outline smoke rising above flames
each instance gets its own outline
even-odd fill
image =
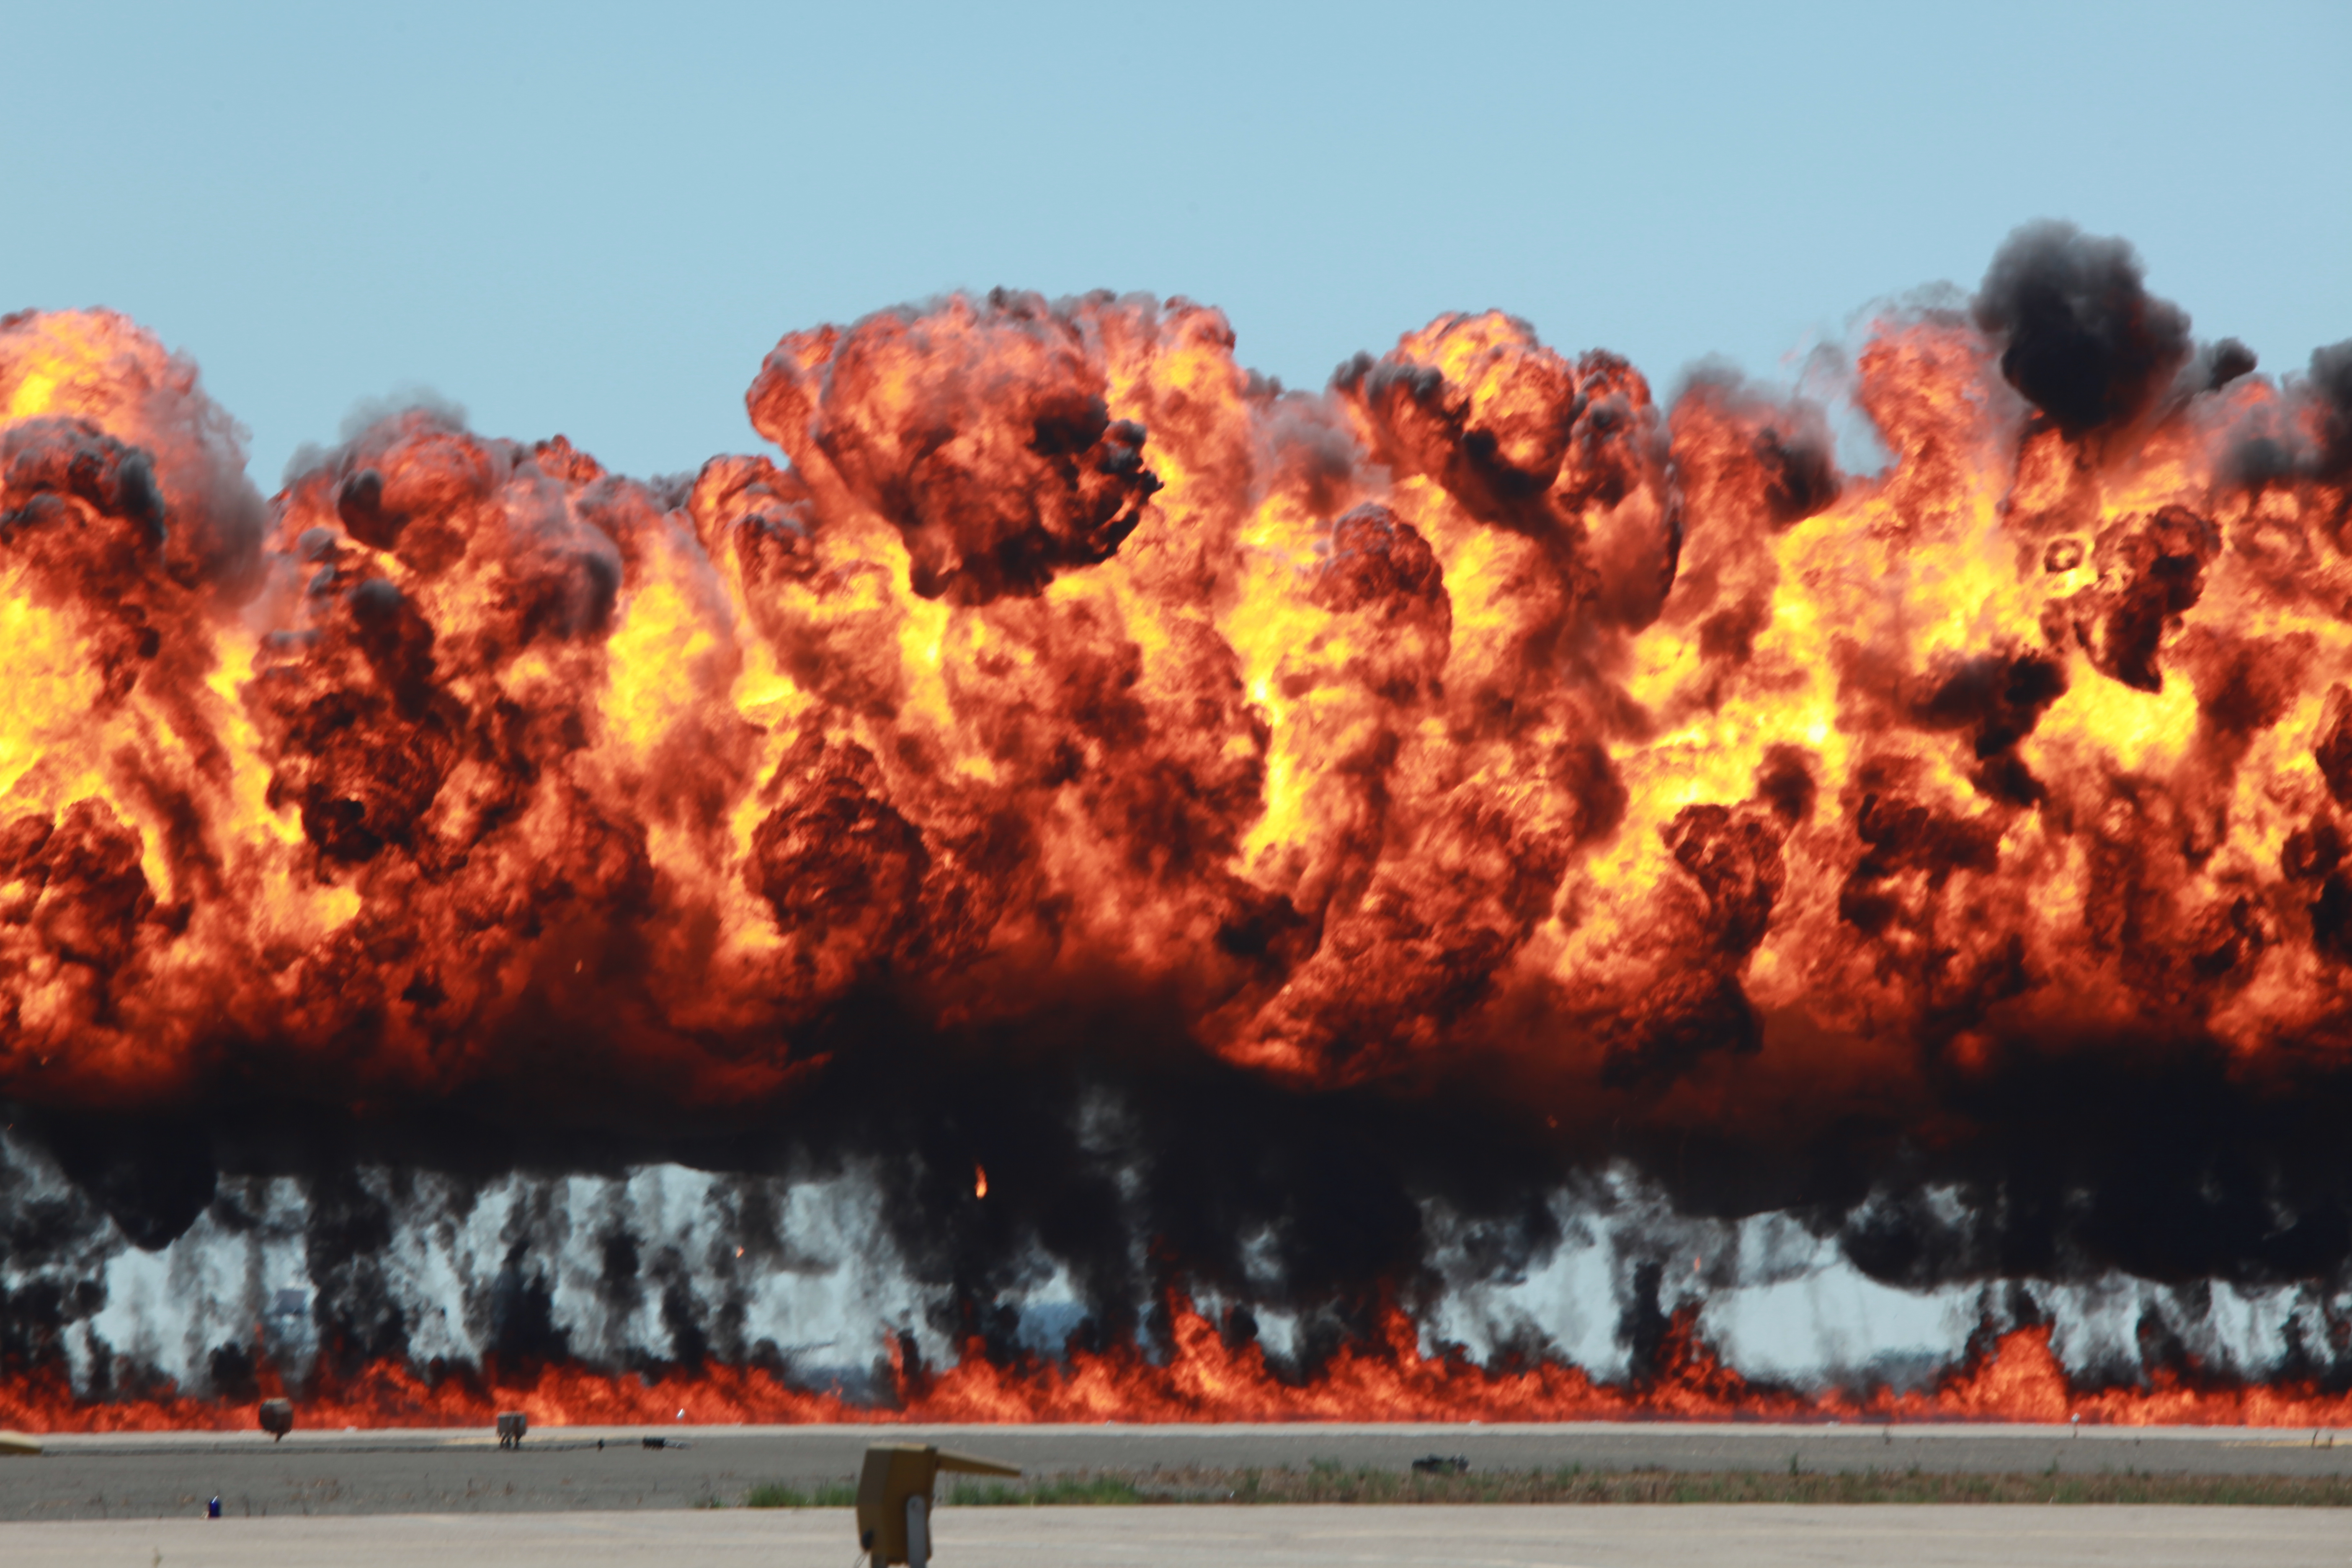
[[[2121,1278],[2305,1292],[2297,1375],[2352,1375],[2352,1179],[2340,1132],[2352,1100],[2351,342],[2277,380],[2147,290],[2129,247],[2045,223],[2010,238],[1968,311],[1889,311],[1853,358],[1852,397],[1891,456],[1883,473],[1842,473],[1822,406],[1707,372],[1664,405],[1621,358],[1559,353],[1502,313],[1445,316],[1299,394],[1245,371],[1218,312],[1176,299],[963,295],[783,337],[746,396],[772,456],[724,456],[677,479],[615,476],[566,442],[486,438],[444,408],[392,411],[302,463],[265,503],[193,367],[120,315],[26,312],[0,322],[0,1084],[25,1153],[1,1354],[40,1364],[105,1308],[58,1284],[60,1259],[234,1230],[292,1181],[330,1361],[439,1356],[366,1259],[500,1184],[689,1166],[769,1194],[845,1180],[946,1341],[1024,1355],[1018,1298],[1052,1275],[1092,1349],[1167,1335],[1169,1289],[1225,1304],[1231,1343],[1263,1312],[1301,1322],[1300,1365],[1410,1310],[1542,1273],[1580,1223],[1558,1194],[1631,1180],[1694,1226],[1780,1216],[1895,1291]],[[448,1354],[627,1359],[620,1339],[538,1332],[478,1299]],[[1688,1281],[1627,1242],[1612,1331],[1654,1350]],[[678,1254],[679,1321],[702,1322],[712,1267]],[[740,1326],[667,1341],[683,1360],[744,1351]],[[710,1247],[782,1247],[748,1220]]]

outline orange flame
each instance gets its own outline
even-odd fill
[[[1669,1113],[1647,1091],[1678,1078],[1806,1124],[1939,1093],[1937,1075],[2077,1040],[2211,1038],[2250,1072],[2346,1058],[2352,999],[2338,813],[2352,796],[2351,641],[2333,606],[2345,488],[2324,465],[2234,479],[2233,448],[2328,439],[2326,410],[2253,377],[2150,413],[2128,447],[2027,419],[1979,331],[1937,321],[1885,322],[1859,359],[1858,397],[1895,455],[1881,478],[1840,479],[1811,414],[1701,384],[1663,418],[1637,374],[1606,354],[1569,362],[1507,317],[1446,317],[1314,396],[1276,395],[1236,368],[1223,320],[1193,306],[999,297],[787,337],[751,393],[753,417],[794,462],[722,457],[675,492],[614,477],[564,442],[489,442],[417,410],[381,422],[259,506],[236,476],[235,430],[151,337],[108,314],[14,317],[0,335],[11,687],[0,717],[1,1090],[37,1104],[138,1105],[205,1091],[233,1064],[346,1102],[407,1104],[532,1074],[548,1030],[576,1041],[564,1089],[595,1116],[775,1105],[816,1069],[793,1042],[845,996],[880,984],[940,1026],[973,1026],[1113,974],[1137,996],[1171,997],[1206,1047],[1286,1080],[1402,1080],[1484,1058],[1515,1064],[1556,1120]]]
[[[534,1426],[654,1422],[798,1424],[1542,1421],[1678,1419],[1966,1421],[2321,1427],[2352,1425],[2352,1397],[2303,1383],[2203,1389],[2162,1371],[2144,1388],[2074,1389],[2052,1350],[2047,1327],[2021,1328],[2000,1337],[1989,1355],[1955,1370],[1931,1391],[1808,1394],[1751,1384],[1720,1363],[1699,1341],[1690,1310],[1672,1319],[1654,1376],[1624,1385],[1597,1382],[1576,1368],[1549,1361],[1505,1370],[1477,1366],[1448,1348],[1424,1353],[1410,1319],[1392,1307],[1382,1311],[1375,1338],[1343,1347],[1308,1384],[1287,1383],[1272,1373],[1258,1345],[1232,1346],[1188,1300],[1170,1300],[1166,1353],[1156,1359],[1131,1348],[1074,1351],[1066,1362],[1013,1369],[989,1363],[975,1341],[956,1365],[934,1375],[908,1370],[893,1350],[893,1398],[882,1408],[792,1386],[763,1368],[715,1364],[639,1375],[603,1373],[563,1365],[430,1381],[402,1366],[379,1363],[347,1381],[330,1381],[298,1405],[298,1420],[312,1426],[486,1426],[502,1408],[526,1411]],[[76,1399],[58,1373],[0,1384],[0,1424],[33,1432],[247,1428],[256,1424],[257,1403],[201,1401],[167,1393],[98,1404]]]

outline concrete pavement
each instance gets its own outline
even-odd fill
[[[2342,1568],[2352,1560],[2352,1535],[2340,1510],[2317,1509],[1707,1506],[1595,1508],[1493,1506],[1185,1508],[943,1509],[936,1523],[938,1568],[1379,1568],[1425,1564],[1458,1568],[1785,1568],[1900,1563],[1908,1568],[2060,1568],[2110,1564],[2153,1568]],[[0,1559],[14,1568],[444,1568],[461,1561],[522,1568],[601,1568],[689,1562],[707,1568],[845,1568],[855,1550],[847,1510],[712,1510],[530,1515],[57,1522],[0,1525]]]

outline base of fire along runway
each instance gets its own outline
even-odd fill
[[[950,1568],[1096,1568],[1107,1562],[1165,1568],[1382,1568],[1386,1565],[1474,1563],[1494,1568],[1607,1568],[1903,1563],[1908,1568],[2130,1563],[2136,1568],[2340,1568],[2351,1555],[2341,1511],[2327,1509],[1991,1506],[1740,1506],[1607,1507],[1400,1506],[946,1509],[938,1516],[936,1561]],[[455,1560],[565,1568],[688,1562],[722,1568],[841,1568],[852,1550],[847,1510],[654,1511],[612,1514],[176,1520],[0,1525],[0,1559],[14,1568],[84,1568],[88,1563],[169,1563],[173,1568],[439,1568]]]

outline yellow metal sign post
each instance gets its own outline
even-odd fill
[[[861,1549],[869,1554],[871,1568],[887,1568],[903,1563],[910,1568],[927,1568],[929,1555],[929,1514],[934,1479],[940,1471],[1012,1477],[1021,1475],[1019,1468],[923,1444],[875,1444],[867,1449],[858,1484],[856,1512]]]

